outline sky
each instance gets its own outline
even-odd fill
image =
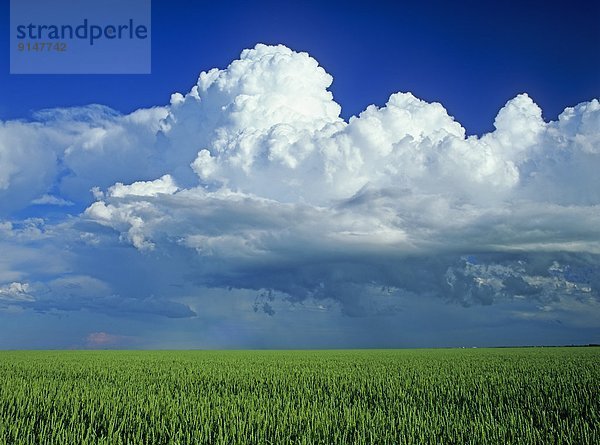
[[[506,2],[494,6],[477,2],[172,2],[152,1],[152,74],[144,75],[9,75],[8,2],[2,2],[0,32],[6,40],[0,51],[0,349],[119,348],[331,348],[450,347],[600,343],[600,65],[600,5],[596,2]]]

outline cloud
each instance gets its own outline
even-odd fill
[[[467,137],[464,128],[438,103],[428,103],[408,93],[394,93],[383,107],[372,106],[345,122],[329,89],[333,79],[311,56],[280,46],[256,45],[225,69],[203,72],[189,93],[173,95],[169,106],[136,111],[124,116],[102,106],[43,111],[31,122],[7,122],[0,129],[0,208],[6,216],[26,208],[38,196],[72,201],[81,212],[38,232],[38,242],[56,246],[68,238],[73,256],[63,273],[32,279],[24,269],[19,277],[48,288],[45,308],[78,308],[104,312],[151,313],[188,317],[195,313],[178,300],[210,288],[251,290],[259,295],[275,295],[293,304],[308,301],[335,301],[347,316],[398,311],[400,298],[435,297],[467,306],[526,300],[541,305],[567,306],[572,300],[593,307],[600,298],[600,284],[594,277],[600,268],[600,103],[596,98],[565,110],[556,121],[544,122],[541,110],[526,93],[509,100],[496,116],[493,133]],[[79,280],[84,276],[89,280],[99,279],[109,287],[92,295],[64,292],[60,279]],[[139,292],[125,278],[133,266],[156,273],[149,279],[163,298],[152,297],[150,291]],[[107,252],[123,252],[126,246],[137,249],[122,270],[106,271]],[[257,299],[255,309],[274,315],[272,299]],[[13,248],[24,245],[13,228],[9,228]],[[184,287],[174,287],[157,277],[160,273]],[[93,280],[79,288],[98,289]]]
[[[597,298],[590,297],[581,299],[563,299],[538,306],[534,309],[523,310],[514,312],[515,317],[523,320],[532,321],[547,321],[561,324],[566,323],[579,328],[589,328],[596,329],[600,328],[600,303]]]
[[[18,122],[0,122],[0,215],[14,211],[26,206],[29,202],[49,189],[58,172],[57,165],[57,153],[52,149],[45,148],[52,146],[52,135],[45,129],[36,123],[26,123]]]
[[[129,185],[123,185],[122,183],[118,183],[108,189],[108,196],[110,197],[121,198],[129,196],[147,197],[148,196],[156,196],[160,194],[174,194],[178,189],[169,175],[164,175],[164,176],[154,181],[139,181]]]
[[[32,122],[14,121],[0,122],[0,216],[6,216],[34,204],[55,204],[59,201],[88,202],[91,198],[90,188],[99,186],[106,188],[118,181],[132,181],[145,178],[152,179],[161,172],[161,162],[155,159],[153,147],[159,122],[165,116],[166,110],[161,107],[139,110],[129,115],[122,116],[107,107],[92,105],[86,107],[44,110],[35,114]],[[43,196],[52,194],[55,199],[51,203]]]
[[[15,302],[13,303],[22,302],[30,302],[35,300],[29,293],[29,284],[27,283],[13,282],[0,288],[0,302]]]
[[[13,283],[4,291],[0,288],[0,299],[10,301],[15,305],[45,313],[56,311],[76,311],[85,310],[119,317],[136,316],[158,316],[172,318],[188,318],[197,315],[187,305],[152,295],[122,295],[116,294],[108,283],[93,277],[76,275],[62,275],[47,282],[38,282],[26,284]]]
[[[92,332],[86,336],[85,341],[86,346],[93,349],[112,348],[120,346],[124,346],[132,342],[132,338],[126,336],[111,334],[106,332],[100,331],[102,332]]]
[[[58,197],[46,194],[32,201],[31,204],[38,205],[43,205],[66,206],[70,206],[74,205],[74,203]]]

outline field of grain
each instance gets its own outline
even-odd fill
[[[0,444],[377,444],[600,444],[600,348],[529,348],[513,349],[285,351],[8,351],[0,352]]]

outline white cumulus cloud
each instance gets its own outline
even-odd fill
[[[333,79],[311,56],[280,46],[256,45],[225,68],[203,72],[189,92],[172,94],[170,106],[141,110],[123,117],[101,106],[45,111],[33,123],[9,122],[0,127],[0,195],[7,204],[0,207],[7,215],[41,196],[69,199],[88,208],[69,223],[68,232],[84,230],[90,252],[103,247],[112,233],[140,251],[137,262],[153,261],[162,255],[166,262],[179,258],[194,285],[216,288],[237,288],[279,293],[292,301],[334,298],[348,315],[360,315],[365,307],[365,297],[435,295],[470,305],[524,297],[545,302],[571,298],[588,301],[600,299],[600,283],[591,278],[600,268],[600,106],[597,98],[565,110],[556,121],[544,122],[541,110],[526,93],[509,100],[495,118],[495,131],[479,136],[467,136],[463,127],[438,103],[428,103],[408,93],[394,93],[383,107],[371,106],[345,122],[329,89]],[[577,276],[555,273],[555,266],[579,271]]]

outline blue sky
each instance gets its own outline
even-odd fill
[[[406,347],[600,343],[600,114],[600,6],[595,2],[507,2],[493,6],[484,2],[166,2],[152,1],[152,75],[10,75],[7,42],[0,58],[0,348],[73,348],[96,347],[171,348]],[[8,19],[2,20],[0,31],[8,37]],[[8,18],[8,2],[3,2],[1,16]]]
[[[408,90],[428,101],[440,101],[471,135],[491,131],[494,117],[504,103],[519,93],[528,92],[541,107],[546,118],[555,119],[564,108],[597,96],[600,89],[600,60],[597,56],[600,36],[597,24],[600,8],[597,2],[578,0],[570,3],[538,1],[506,1],[500,5],[477,1],[377,2],[264,1],[254,2],[170,2],[154,0],[153,5],[153,73],[149,75],[91,76],[12,76],[8,74],[8,56],[0,59],[0,119],[29,117],[32,111],[44,108],[102,103],[122,112],[167,103],[172,91],[186,91],[195,82],[198,72],[215,67],[224,68],[244,49],[259,43],[284,44],[295,50],[310,52],[334,78],[331,89],[346,118],[359,113],[370,104],[383,105],[391,93]],[[2,2],[2,17],[8,17],[8,2]],[[7,32],[8,22],[6,18],[0,25]]]

